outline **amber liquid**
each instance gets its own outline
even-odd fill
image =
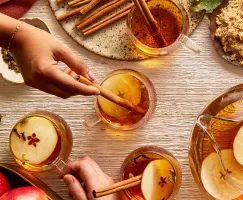
[[[130,163],[128,163],[125,169],[124,174],[124,180],[131,178],[132,176],[136,176],[141,175],[146,167],[151,161],[161,159],[165,159],[163,156],[155,153],[149,153],[151,152],[147,153],[146,153],[138,155],[134,158],[132,159]],[[140,185],[127,189],[126,191],[127,195],[131,197],[130,199],[139,200],[145,200],[145,198],[144,198],[141,190],[141,186]]]
[[[168,44],[169,45],[170,45],[175,42],[181,33],[183,28],[183,18],[182,14],[180,10],[172,1],[167,0],[159,1],[153,0],[147,2],[151,12],[158,24],[161,30],[161,32],[165,39]],[[135,9],[132,17],[131,28],[132,26],[132,31],[134,35],[139,41],[148,46],[154,48],[158,48],[159,46],[158,45],[149,31],[144,21],[143,17],[140,13],[138,9]]]
[[[133,111],[130,111],[128,115],[126,115],[119,117],[113,117],[105,113],[98,104],[98,107],[102,116],[111,124],[118,124],[121,126],[129,126],[135,124],[141,120],[144,116]],[[141,96],[141,100],[139,104],[137,105],[147,111],[149,107],[150,102],[149,97],[148,91],[144,84],[140,81],[138,80],[140,84]],[[132,90],[128,92],[133,92]],[[116,95],[118,95],[117,93]]]
[[[221,150],[228,149],[233,149],[233,145],[234,139],[238,131],[243,125],[243,123],[238,124],[224,121],[220,120],[216,120],[212,122],[211,127],[211,132],[213,135]],[[243,100],[241,100],[236,102],[229,105],[220,111],[216,116],[224,118],[235,119],[242,119],[243,113]],[[202,144],[202,153],[201,155],[203,160],[210,154],[215,151],[210,141],[207,136],[204,136]],[[243,199],[243,196],[240,197],[236,199],[238,200]]]

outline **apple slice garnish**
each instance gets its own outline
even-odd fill
[[[30,117],[18,123],[15,127],[10,137],[10,144],[12,152],[18,159],[24,162],[35,165],[39,164],[43,162],[49,158],[54,151],[58,141],[58,135],[55,129],[53,124],[47,119],[43,117],[33,116],[35,117]]]
[[[238,131],[238,132],[234,140],[233,145],[233,153],[236,160],[239,164],[243,166],[243,125]]]
[[[172,166],[168,160],[164,159],[159,159],[161,160],[155,160],[150,162],[144,170],[141,182],[141,188],[143,195],[144,196],[146,200],[159,200],[166,199],[172,194],[176,177],[175,174],[173,166]]]
[[[38,188],[32,186],[28,186],[26,187],[22,187],[13,189],[6,193],[2,196],[1,195],[0,200],[48,200],[47,196],[46,196],[45,192]]]
[[[131,102],[135,105],[139,104],[141,100],[141,85],[138,79],[131,75],[127,74],[117,74],[107,79],[102,83],[102,87],[125,99],[129,100]],[[103,111],[103,112],[112,117],[119,117],[127,115],[131,112],[130,111],[106,99],[101,96],[98,96],[98,101],[99,105]]]
[[[201,171],[201,179],[204,187],[209,194],[213,197],[217,199],[224,200],[234,199],[240,197],[242,194],[232,186],[230,184],[227,180],[224,173],[218,158],[218,155],[214,152],[205,158],[202,164]],[[221,151],[223,159],[223,161],[228,173],[235,181],[243,183],[243,171],[240,166],[236,161],[234,157],[233,152],[231,149],[229,149]]]
[[[0,172],[0,197],[11,189],[10,186],[10,185],[7,179],[3,174],[3,173]]]

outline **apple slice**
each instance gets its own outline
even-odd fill
[[[11,189],[10,186],[10,185],[6,177],[0,172],[0,197]]]
[[[140,103],[141,99],[141,85],[138,79],[131,75],[127,74],[117,74],[107,79],[102,83],[102,87],[103,87],[117,95],[128,100],[134,104],[137,105]],[[98,96],[98,102],[102,110],[108,115],[112,117],[119,117],[127,115],[131,112],[130,111],[106,99],[101,96]]]
[[[243,125],[238,131],[238,132],[234,140],[233,145],[233,150],[234,156],[236,160],[239,164],[243,166],[243,147],[242,149],[243,145]]]
[[[24,162],[35,165],[39,164],[43,162],[49,158],[54,151],[58,141],[58,135],[51,121],[43,117],[34,116],[26,119],[23,121],[17,124],[10,136],[10,144],[12,152],[18,159]]]
[[[28,186],[26,187],[22,187],[11,190],[0,197],[0,200],[48,200],[48,199],[45,193],[40,189],[32,186]]]
[[[201,179],[204,186],[204,187],[210,195],[217,199],[224,200],[234,199],[240,197],[242,194],[237,190],[233,187],[230,184],[226,179],[216,153],[211,153],[210,155],[205,158],[202,164],[201,171]],[[241,183],[243,183],[243,171],[240,166],[236,161],[233,155],[233,151],[230,149],[226,150],[222,150],[222,155],[225,166],[228,171],[228,172],[233,179]]]
[[[159,200],[166,199],[171,195],[173,191],[175,178],[176,178],[174,174],[174,169],[173,167],[168,160],[164,159],[159,159],[161,160],[155,160],[150,162],[144,170],[141,182],[141,188],[143,195],[144,196],[146,200]]]

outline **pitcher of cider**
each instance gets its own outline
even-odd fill
[[[243,85],[239,85],[230,89],[218,97],[208,105],[198,117],[195,123],[195,126],[193,130],[190,143],[189,160],[193,176],[200,188],[209,199],[230,200],[232,199],[239,200],[243,198],[243,97]]]

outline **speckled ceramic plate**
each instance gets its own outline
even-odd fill
[[[66,32],[77,42],[82,46],[91,51],[97,54],[105,57],[117,59],[122,60],[142,60],[148,58],[147,56],[139,52],[129,39],[126,30],[126,20],[125,18],[116,23],[109,26],[90,36],[85,38],[80,31],[75,28],[74,22],[75,18],[71,18],[60,23]],[[191,4],[191,0],[179,0],[185,8],[189,14],[190,24],[190,33],[195,29],[204,16],[204,12],[196,13],[192,13],[189,8]],[[68,9],[65,4],[59,4],[54,0],[48,0],[55,16],[59,16],[65,13]]]
[[[231,60],[231,55],[223,50],[223,47],[219,39],[215,37],[215,33],[218,26],[216,23],[216,19],[219,14],[221,14],[222,11],[220,10],[222,9],[226,7],[227,7],[229,1],[228,0],[224,0],[223,3],[214,10],[210,18],[210,31],[212,40],[215,47],[220,56],[229,62],[233,64],[238,66],[242,66],[239,61],[237,61]]]

